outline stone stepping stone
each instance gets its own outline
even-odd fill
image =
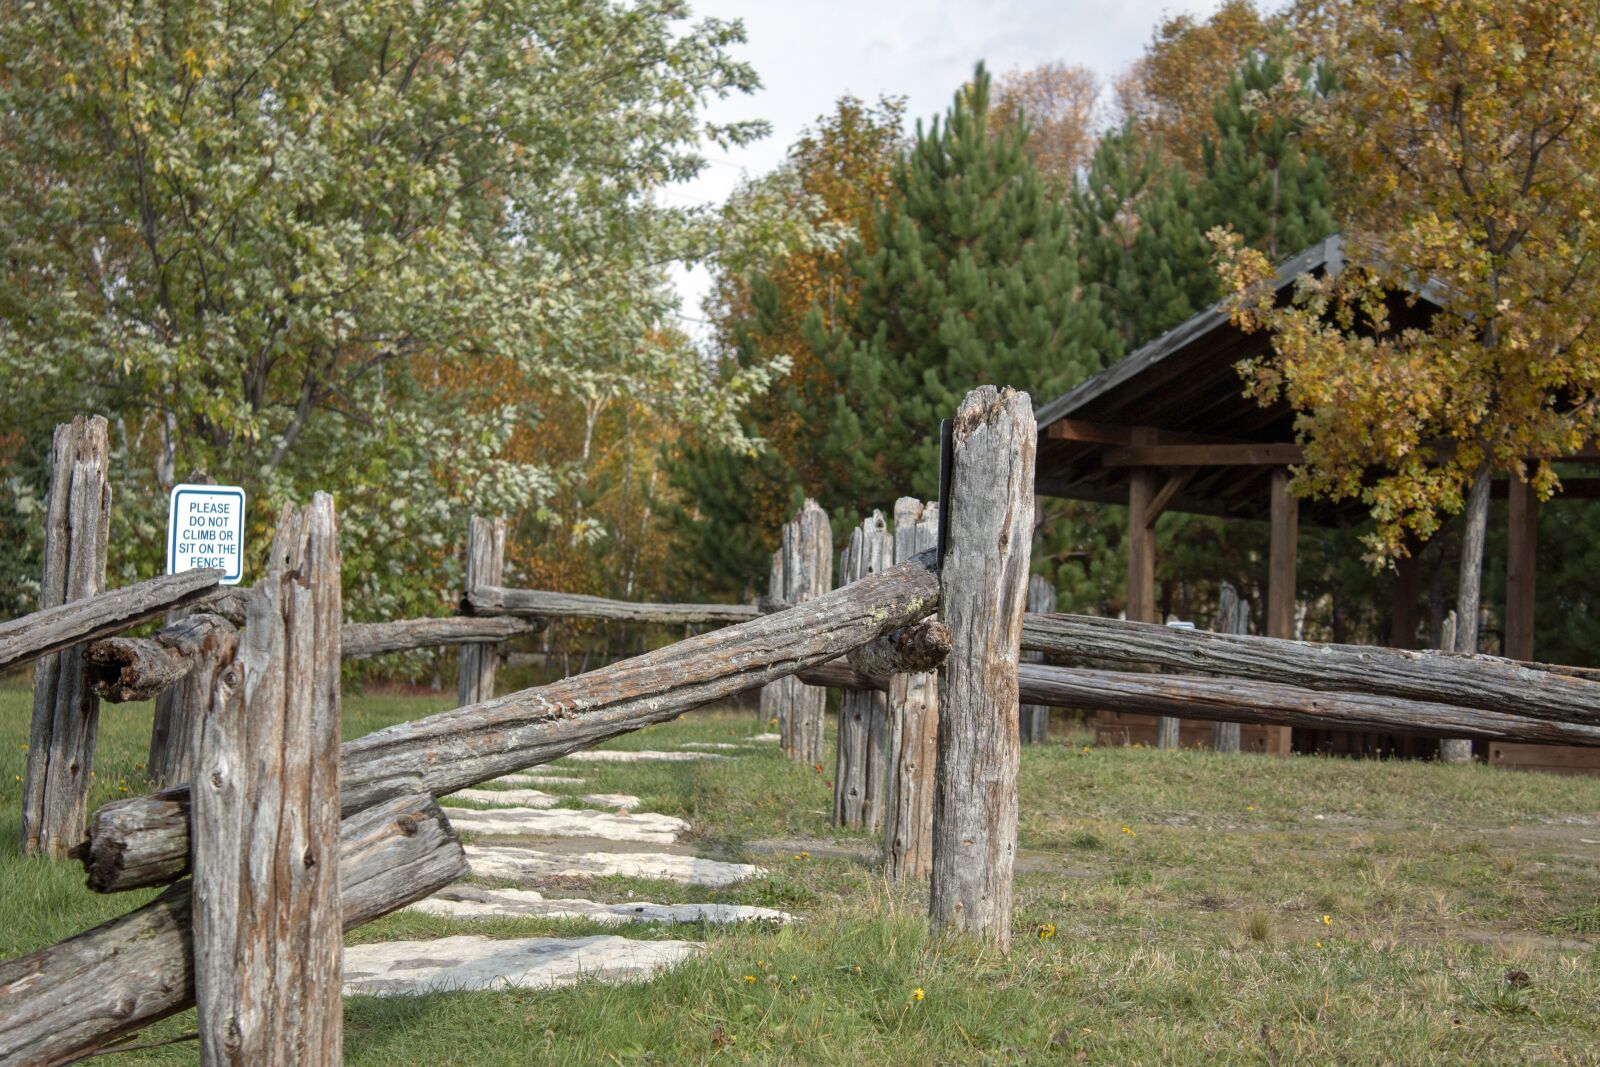
[[[568,754],[563,759],[582,762],[646,762],[650,761],[673,762],[686,762],[728,759],[727,756],[704,752],[643,750],[635,751],[601,750],[583,750]]]
[[[491,780],[488,784],[496,784],[503,783],[510,786],[525,786],[580,785],[585,784],[585,779],[575,777],[514,773]]]
[[[471,873],[479,878],[517,880],[562,877],[584,878],[620,875],[715,887],[725,887],[766,873],[760,868],[752,865],[711,860],[692,856],[663,853],[621,853],[617,852],[553,853],[521,847],[467,845],[465,851]]]
[[[686,749],[705,749],[749,751],[751,746],[739,744],[720,742],[686,742],[680,747]]]
[[[561,795],[547,793],[533,789],[474,789],[462,789],[446,797],[442,802],[449,807],[452,800],[464,800],[507,807],[550,808],[569,798]],[[636,796],[625,794],[594,793],[582,795],[578,799],[593,806],[613,809],[622,808],[632,809],[638,807],[642,801]]]
[[[576,898],[547,899],[537,891],[525,889],[495,889],[473,885],[450,886],[432,896],[409,906],[407,910],[435,915],[465,919],[516,918],[574,918],[609,924],[636,922],[703,922],[721,924],[758,921],[786,924],[793,921],[793,916],[780,910],[744,905],[709,903],[666,904],[635,902],[610,904]]]
[[[573,837],[667,845],[675,843],[679,835],[691,829],[686,821],[675,817],[651,813],[621,814],[606,811],[514,807],[485,810],[452,807],[448,813],[451,824],[458,830],[484,835],[532,835],[554,837]]]
[[[761,733],[763,734],[753,735],[745,740],[755,742],[770,742],[775,743],[781,741],[781,735],[777,733]]]
[[[516,988],[536,989],[570,985],[587,978],[612,983],[646,979],[703,951],[702,943],[684,941],[647,941],[604,935],[581,938],[531,938],[502,940],[473,935],[459,935],[426,941],[404,941],[348,946],[343,955],[344,993],[380,996],[419,995],[436,992]]]

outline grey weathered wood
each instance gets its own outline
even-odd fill
[[[504,518],[489,519],[473,516],[469,524],[465,570],[466,599],[469,603],[487,587],[497,587],[503,578],[504,553],[507,524]],[[458,652],[458,705],[464,706],[491,699],[494,695],[498,648],[467,646]],[[479,611],[474,607],[475,614],[503,615],[511,612]]]
[[[986,385],[969,393],[954,419],[946,540],[941,571],[941,617],[950,628],[953,647],[942,674],[929,914],[935,929],[954,927],[1007,951],[1010,945],[1018,813],[1019,727],[1018,648],[1026,605],[1034,511],[1034,470],[1037,433],[1029,395]]]
[[[209,613],[221,616],[237,627],[245,624],[247,602],[254,587],[236,586],[220,586],[196,601],[195,607]]]
[[[1023,632],[1023,646],[1076,662],[1166,666],[1177,670],[1283,683],[1321,691],[1363,693],[1455,705],[1574,724],[1600,725],[1600,682],[1562,673],[1559,667],[1518,662],[1497,657],[1368,646],[1321,644],[1257,636],[1228,635],[1086,616],[1027,616]]]
[[[780,550],[783,556],[784,600],[793,606],[800,606],[832,589],[833,553],[831,531],[826,513],[813,500],[807,499],[798,513],[784,528]],[[795,681],[786,694],[786,706],[780,707],[779,721],[780,749],[787,758],[805,764],[818,764],[822,761],[826,703],[826,691]]]
[[[1470,488],[1465,510],[1459,567],[1455,632],[1451,640],[1440,642],[1444,650],[1472,654],[1478,651],[1478,623],[1482,578],[1482,564],[1487,525],[1491,471],[1486,466],[1475,475]],[[1464,738],[1447,738],[1440,741],[1439,760],[1449,763],[1467,763],[1472,761],[1472,741]]]
[[[918,673],[934,671],[943,664],[951,648],[949,629],[937,620],[926,620],[890,633],[848,653],[846,659],[851,668],[863,673],[876,674]]]
[[[1023,744],[1044,743],[1048,738],[1050,708],[1046,705],[1024,704],[1020,712],[1020,739]],[[1046,614],[1054,612],[1056,607],[1056,591],[1054,585],[1041,574],[1030,575],[1028,587],[1027,610],[1032,613]],[[1030,652],[1022,655],[1022,662],[1040,662],[1043,657],[1040,653]]]
[[[198,737],[198,724],[214,678],[203,678],[187,685],[182,684],[200,661],[195,653],[174,662],[171,656],[160,657],[166,662],[159,669],[182,665],[167,687],[148,689],[155,701],[146,769],[148,779],[160,787],[187,781],[192,777],[194,742]],[[140,672],[136,666],[131,672],[124,667],[118,671],[117,686],[105,685],[104,672],[96,668],[95,686],[102,699],[116,700],[121,692],[141,691],[147,687],[137,685],[135,676]],[[180,607],[167,612],[165,630],[179,625],[196,610],[189,607]],[[206,471],[194,471],[186,484],[213,485],[214,481]],[[235,627],[243,624],[241,600],[241,616],[236,620],[216,611],[205,612]],[[236,634],[226,651],[225,660],[230,662],[237,643]],[[210,659],[213,674],[224,660],[213,654]],[[87,658],[94,664],[97,658],[96,645],[87,650]],[[196,693],[201,694],[199,704],[194,699]]]
[[[871,690],[847,690],[841,694],[837,732],[833,825],[855,829],[876,829],[881,825],[883,796],[885,695]],[[881,572],[892,566],[893,544],[882,513],[876,511],[852,532],[849,543],[840,556],[839,580],[841,587],[872,574]]]
[[[831,660],[877,636],[923,618],[938,606],[939,588],[931,552],[786,611],[697,636],[599,670],[387,728],[346,743],[341,750],[342,805],[347,814],[399,793],[425,792],[440,796],[504,774],[547,762],[644,726],[673,719],[684,711]],[[88,868],[137,870],[148,880],[159,869],[166,881],[182,875],[189,831],[181,804],[169,793],[117,801],[118,815],[103,834],[98,814],[81,857]],[[165,865],[135,851],[146,843],[168,850]],[[111,891],[130,888],[119,883],[106,886]]]
[[[190,668],[172,688],[159,695],[167,710],[160,734],[153,731],[151,760],[147,765],[147,773],[158,785],[169,786],[191,780],[199,747],[202,718],[220,675],[233,661],[238,645],[238,632],[232,625],[214,616],[205,615],[196,618],[217,618],[220,625],[205,628],[186,663]]]
[[[306,509],[285,508],[279,520],[260,594],[252,599],[236,658],[217,676],[202,720],[192,804],[194,980],[202,1065],[282,1066],[338,1064],[342,1055],[342,920],[338,897],[341,575],[338,527],[331,496],[318,492]]]
[[[186,616],[166,626],[154,636],[147,638],[112,637],[89,644],[85,651],[88,675],[98,696],[114,703],[152,699],[157,693],[174,685],[192,670],[206,645],[214,644],[218,636],[237,632],[234,626],[222,617],[203,612]]]
[[[1212,626],[1212,631],[1233,634],[1248,634],[1249,610],[1248,602],[1241,597],[1231,583],[1224,582],[1220,585],[1218,607]],[[1241,735],[1239,722],[1214,722],[1212,737],[1212,751],[1225,754],[1238,754],[1241,750]]]
[[[102,639],[162,615],[173,607],[198,603],[216,588],[223,572],[214,570],[197,570],[149,579],[85,599],[55,606],[0,624],[0,671],[5,671],[74,646]]]
[[[184,881],[145,906],[77,936],[0,965],[0,1063],[34,1065],[63,1064],[190,1006],[194,1001],[190,882]],[[425,794],[398,797],[345,819],[341,824],[338,856],[339,894],[344,930],[353,928],[432,894],[469,872],[462,846],[436,802]]]
[[[850,667],[845,659],[841,658],[811,667],[797,673],[796,677],[810,685],[843,690],[871,690],[886,694],[891,691],[892,677],[878,674],[863,674]]]
[[[791,701],[792,688],[800,683],[791,676],[779,679],[762,688],[758,697],[758,713],[761,722],[770,726],[780,725],[787,712],[787,708]],[[783,553],[781,547],[772,553],[768,593],[758,599],[757,606],[760,614],[768,614],[781,610],[785,610],[791,606],[784,598],[785,592],[783,565]]]
[[[539,632],[543,626],[543,620],[503,616],[474,617],[457,616],[362,623],[345,623],[341,629],[342,653],[345,659],[365,658],[426,648],[451,645],[478,646],[482,655],[498,658],[498,645],[511,638]],[[461,655],[465,656],[472,648],[463,648]]]
[[[35,665],[32,718],[22,801],[21,850],[25,854],[61,858],[79,840],[84,823],[98,720],[98,700],[84,677],[82,648],[70,647],[41,658]],[[41,610],[94,597],[104,592],[111,502],[107,424],[103,417],[79,417],[54,429],[40,599]]]
[[[883,858],[886,876],[892,881],[906,882],[928,878],[932,855],[932,822],[937,754],[938,708],[938,674],[928,671],[893,675],[885,680],[888,697],[885,715],[887,724]],[[901,497],[895,504],[895,551],[897,564],[936,547],[938,534],[938,503]]]
[[[735,623],[758,617],[761,613],[755,605],[739,604],[651,603],[613,600],[587,595],[509,588],[485,584],[470,591],[465,598],[465,604],[471,613],[481,615],[497,614],[541,618],[567,618],[669,624]]]

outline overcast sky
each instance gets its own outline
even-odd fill
[[[795,137],[848,92],[870,102],[882,94],[905,96],[909,122],[941,113],[979,58],[995,73],[1054,60],[1089,66],[1107,79],[1136,58],[1162,16],[1184,12],[1210,13],[1217,0],[845,0],[697,0],[693,15],[745,20],[748,42],[734,53],[754,66],[764,86],[758,93],[719,103],[710,113],[716,121],[762,117],[772,123],[772,135],[757,144],[726,155],[718,155],[694,183],[676,188],[670,195],[679,202],[721,202],[745,175],[761,175],[779,163]],[[698,318],[708,279],[699,271],[678,276],[685,317]]]

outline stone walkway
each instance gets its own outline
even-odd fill
[[[409,912],[461,920],[516,919],[575,919],[610,925],[647,922],[788,923],[796,918],[780,910],[743,905],[704,903],[605,902],[578,898],[550,898],[525,884],[551,880],[625,876],[672,882],[687,887],[726,887],[767,873],[757,866],[694,856],[676,843],[692,827],[680,818],[637,810],[642,800],[632,794],[548,792],[588,784],[579,776],[518,773],[441,798],[453,826],[476,840],[465,848],[472,878],[525,883],[519,888],[498,888],[468,882],[456,884],[408,907]],[[643,980],[704,950],[700,942],[644,940],[605,935],[576,938],[497,939],[475,935],[458,935],[435,939],[350,946],[345,953],[346,994],[415,995],[438,991],[553,987],[589,978],[604,981]],[[672,751],[583,750],[564,758],[578,762],[695,762],[743,758],[758,751],[755,744],[687,741]],[[617,851],[615,845],[662,846],[676,851]],[[777,735],[756,735],[749,742],[776,740]],[[588,808],[558,806],[576,800]]]

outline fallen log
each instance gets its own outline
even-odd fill
[[[1239,679],[1075,669],[1025,663],[1019,666],[1020,700],[1025,703],[1087,711],[1103,710],[1224,722],[1243,722],[1325,729],[1344,729],[1541,744],[1600,746],[1600,726],[1558,722],[1474,708],[1357,693],[1332,693],[1284,684]],[[861,674],[836,661],[803,671],[799,676],[809,684],[846,689],[888,689],[889,677]]]
[[[223,573],[218,570],[193,570],[148,580],[42,610],[0,625],[0,671],[5,671],[39,657],[114,634],[165,613],[168,609],[196,602],[216,587]]]
[[[1287,684],[1311,690],[1391,697],[1549,720],[1559,723],[1600,725],[1600,683],[1497,657],[1375,647],[1309,643],[1282,639],[1170,628],[1155,624],[1071,615],[1030,615],[1025,618],[1021,647],[1077,662],[1169,667],[1182,672],[1201,672],[1233,678]]]
[[[347,623],[340,628],[344,659],[366,658],[385,654],[446,645],[496,644],[517,636],[540,632],[546,625],[543,619],[502,616],[472,617],[457,616],[368,623]]]
[[[341,798],[347,814],[399,793],[425,792],[438,796],[555,759],[653,723],[671,721],[684,711],[826,662],[882,634],[922,619],[937,607],[940,592],[932,552],[781,612],[694,637],[586,674],[393,726],[345,743],[341,751]],[[103,892],[171,881],[186,871],[189,845],[187,800],[171,790],[108,804],[91,819],[88,842],[77,853]],[[135,885],[125,878],[137,872]]]
[[[0,1062],[43,1067],[66,1063],[194,1004],[190,884],[185,880],[142,908],[67,940],[0,965]],[[468,870],[462,846],[436,802],[426,794],[399,797],[346,818],[341,825],[338,866],[343,927],[349,930],[429,895],[463,876]]]
[[[188,616],[166,627],[151,638],[114,637],[94,642],[85,650],[85,659],[91,684],[100,697],[114,703],[151,699],[189,674],[208,650],[237,639],[235,626],[220,616],[207,612]]]
[[[944,623],[938,620],[928,620],[894,631],[847,653],[846,660],[850,667],[860,673],[890,675],[901,673],[919,673],[935,670],[946,660],[951,648],[951,635]]]
[[[522,617],[588,619],[671,624],[718,623],[738,623],[759,617],[762,612],[754,605],[651,603],[620,601],[591,596],[485,585],[472,588],[462,599],[463,612],[470,615],[510,615]]]

